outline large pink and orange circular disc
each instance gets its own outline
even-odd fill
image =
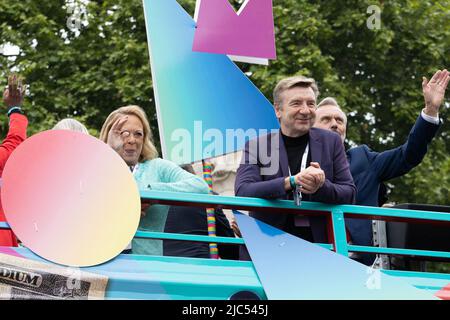
[[[118,154],[100,140],[85,134],[64,130],[52,130],[37,134],[26,140],[13,152],[4,169],[1,196],[4,211],[8,222],[14,232],[23,244],[37,254],[48,260],[59,264],[73,266],[91,266],[103,263],[117,256],[131,241],[137,229],[140,217],[140,198],[138,188],[128,167]]]

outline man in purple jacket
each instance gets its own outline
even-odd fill
[[[236,196],[251,197],[258,197],[268,199],[293,199],[297,190],[301,191],[301,199],[332,204],[351,204],[355,202],[356,188],[349,170],[349,166],[341,139],[337,133],[312,127],[314,123],[316,103],[319,93],[315,80],[299,76],[281,80],[274,90],[274,106],[276,115],[280,123],[280,130],[247,143],[243,155],[240,167],[237,172],[235,187]],[[306,217],[294,213],[290,214],[274,212],[250,212],[251,216],[284,231],[310,241],[319,242],[327,242],[326,222],[324,217]]]

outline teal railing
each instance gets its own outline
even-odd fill
[[[450,252],[379,247],[359,246],[348,244],[345,227],[345,217],[392,221],[413,222],[432,222],[442,224],[450,224],[450,214],[442,212],[420,211],[412,210],[370,207],[350,205],[330,205],[313,202],[302,202],[300,209],[292,201],[280,200],[269,200],[254,198],[232,197],[185,193],[150,191],[141,191],[141,198],[143,202],[154,204],[179,205],[238,210],[273,211],[289,213],[301,213],[307,215],[321,215],[328,216],[332,229],[332,244],[320,243],[319,245],[346,256],[351,252],[368,253],[375,253],[389,255],[406,255],[450,259]],[[159,232],[146,232],[138,231],[134,237],[138,238],[206,242],[211,242],[211,237],[198,235],[175,234]],[[214,237],[214,243],[245,245],[244,240],[240,238]],[[9,229],[9,224],[0,222],[0,229]]]
[[[269,200],[254,198],[230,197],[194,194],[151,191],[141,191],[141,197],[145,202],[172,205],[194,206],[238,210],[273,211],[289,213],[301,213],[307,215],[324,215],[329,217],[331,222],[333,235],[332,244],[317,244],[335,251],[340,254],[348,256],[349,252],[376,253],[390,255],[408,255],[450,259],[450,252],[379,247],[358,246],[348,244],[345,227],[345,217],[404,222],[431,222],[450,225],[450,214],[442,212],[409,210],[403,209],[383,208],[349,205],[330,205],[313,202],[302,202],[300,209],[292,201],[282,200]],[[182,240],[187,237],[201,241],[210,242],[212,238],[205,236],[171,235],[171,239]],[[217,238],[213,242],[224,243],[245,244],[241,239]],[[144,235],[138,233],[140,237],[166,239],[167,234],[149,233]]]

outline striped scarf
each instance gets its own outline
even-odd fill
[[[216,229],[215,208],[207,208],[207,219],[208,235],[212,237],[216,237]],[[205,181],[208,185],[211,195],[213,190],[212,169],[212,163],[204,160],[203,163],[203,176]],[[210,251],[210,255],[211,259],[219,259],[217,243],[209,243]]]

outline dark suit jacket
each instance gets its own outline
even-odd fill
[[[398,177],[407,173],[422,161],[427,151],[428,145],[436,134],[440,126],[428,122],[419,116],[409,135],[405,144],[396,148],[382,152],[375,152],[370,150],[366,145],[358,146],[347,151],[347,157],[350,164],[350,170],[357,188],[356,204],[367,206],[378,206],[378,196],[381,183],[390,179]],[[367,246],[372,244],[372,228],[370,220],[356,219],[346,219],[346,226],[349,231],[354,244]],[[373,259],[364,262],[369,264]]]
[[[288,157],[281,134],[278,132],[256,138],[253,142],[247,142],[243,155],[241,164],[238,169],[235,184],[235,190],[236,196],[249,197],[256,197],[270,199],[288,199],[289,194],[284,190],[284,179],[289,176]],[[343,145],[341,139],[336,133],[316,128],[311,128],[309,146],[310,144],[311,161],[319,163],[326,176],[325,184],[310,198],[313,201],[335,204],[351,204],[355,202],[356,189],[351,176]],[[255,218],[282,230],[286,229],[288,214],[256,212],[251,212],[250,215]],[[310,218],[310,224],[315,242],[327,242],[325,217]],[[272,148],[273,143],[279,145]],[[267,170],[271,167],[275,170]],[[258,149],[254,148],[257,144]]]

